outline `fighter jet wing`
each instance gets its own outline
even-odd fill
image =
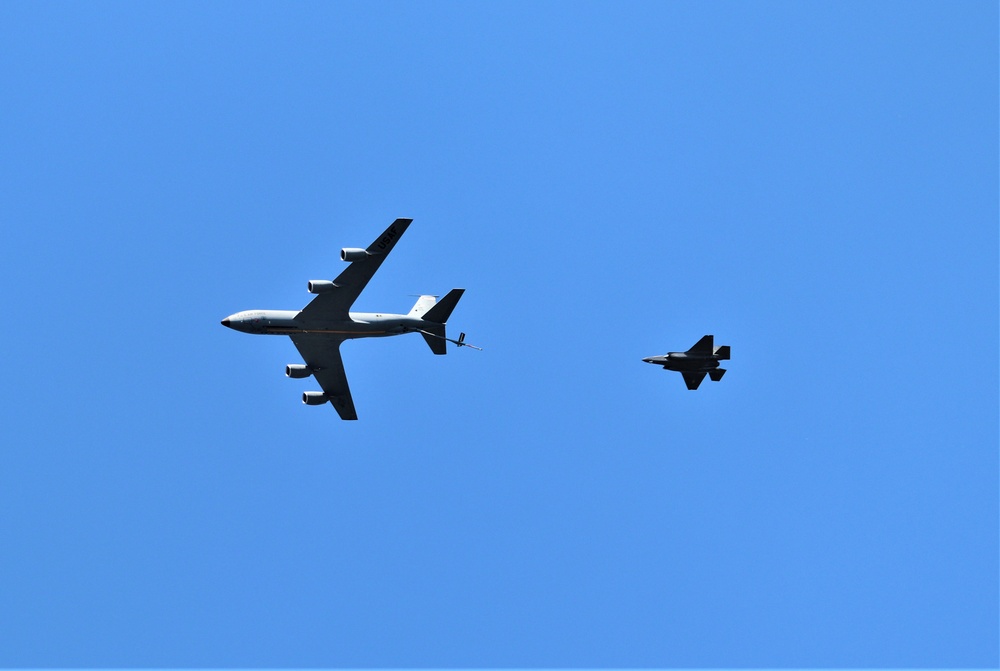
[[[711,355],[713,353],[714,343],[714,335],[705,335],[694,345],[686,352],[693,354],[707,354]]]
[[[350,308],[413,219],[400,218],[394,221],[366,250],[367,256],[351,263],[333,282],[337,286],[333,290],[317,295],[297,316],[308,321],[338,321],[347,320]]]
[[[313,375],[342,419],[347,420],[356,420],[357,416],[339,349],[342,340],[327,335],[311,334],[298,334],[289,336],[305,362],[313,370]]]
[[[696,390],[703,380],[706,375],[706,372],[682,372],[682,375],[689,390]]]

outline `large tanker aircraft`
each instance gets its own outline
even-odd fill
[[[452,289],[440,301],[434,295],[421,295],[408,314],[349,312],[350,308],[412,221],[405,217],[394,221],[367,249],[345,248],[341,249],[341,259],[351,264],[333,280],[310,280],[307,291],[317,296],[300,311],[270,310],[254,310],[238,312],[222,320],[222,325],[245,333],[289,336],[304,360],[305,364],[287,364],[286,375],[291,378],[314,377],[323,390],[303,392],[302,401],[308,405],[320,405],[330,402],[343,420],[357,420],[357,415],[339,349],[341,343],[348,339],[420,333],[434,354],[445,355],[447,343],[481,349],[465,342],[463,332],[457,340],[446,337],[446,323],[465,289]]]

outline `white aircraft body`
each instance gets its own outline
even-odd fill
[[[408,314],[349,312],[350,308],[408,226],[412,220],[400,218],[394,221],[367,249],[345,248],[341,250],[341,259],[352,264],[332,281],[314,279],[308,283],[308,291],[317,295],[302,311],[256,310],[238,312],[221,321],[222,325],[245,333],[258,334],[288,335],[306,363],[286,365],[286,376],[293,378],[315,377],[323,391],[304,392],[302,399],[306,405],[320,405],[330,402],[343,420],[356,420],[357,416],[339,349],[341,343],[346,339],[389,336],[415,332],[421,333],[434,354],[445,355],[447,342],[480,349],[464,342],[464,332],[457,341],[446,337],[445,324],[465,289],[453,289],[439,301],[433,295],[421,295]]]

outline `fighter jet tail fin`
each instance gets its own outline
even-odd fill
[[[717,358],[721,360],[730,360],[730,346],[721,346],[714,349],[714,353]]]
[[[452,289],[423,315],[422,320],[440,324],[446,323],[457,303],[464,293],[464,289]]]
[[[715,369],[708,372],[709,376],[712,381],[720,381],[726,372],[726,369]]]
[[[714,341],[714,335],[705,335],[693,346],[686,353],[695,354],[706,354],[710,355],[713,353]]]

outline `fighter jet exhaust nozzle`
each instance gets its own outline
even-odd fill
[[[317,392],[304,392],[302,398],[304,404],[309,405],[322,405],[328,402],[328,396],[323,392]]]
[[[358,248],[342,248],[341,255],[342,260],[346,262],[351,262],[363,259],[367,257],[368,253],[366,250]]]
[[[297,379],[306,378],[312,375],[312,371],[307,365],[290,364],[286,366],[286,376],[290,378],[295,378]]]
[[[308,283],[308,292],[314,294],[319,294],[332,291],[339,287],[334,282],[327,280],[310,280]]]

